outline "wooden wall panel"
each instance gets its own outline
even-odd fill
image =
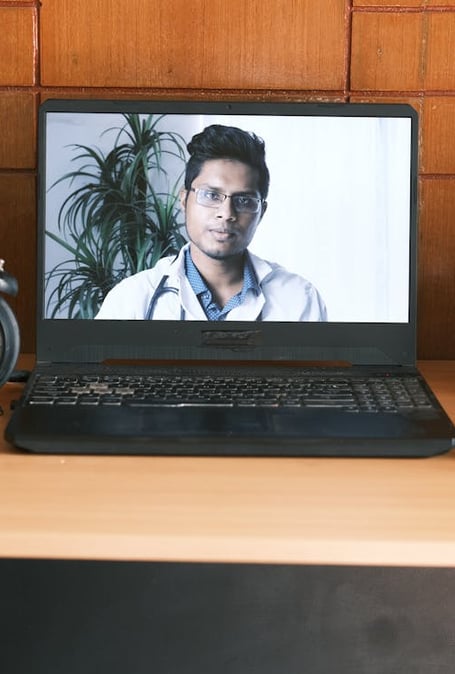
[[[454,357],[455,313],[454,300],[455,278],[455,237],[454,233],[455,213],[455,178],[450,179],[422,180],[421,190],[420,246],[421,252],[419,270],[419,294],[418,298],[419,316],[418,345],[419,355],[424,358],[441,358]]]
[[[36,301],[36,239],[35,232],[36,208],[35,175],[23,173],[8,174],[0,173],[0,207],[1,211],[0,244],[0,255],[6,262],[6,269],[19,280],[19,292],[16,298],[8,297],[8,301],[16,315],[20,326],[21,338],[21,344],[24,351],[33,352],[35,339]]]
[[[2,131],[0,135],[0,168],[34,168],[36,163],[36,130],[35,97],[31,92],[5,92],[0,98],[0,127]]]
[[[455,90],[455,12],[434,12],[428,14],[426,18],[427,24],[426,32],[427,36],[427,57],[425,71],[425,88],[428,90]]]
[[[36,101],[51,97],[161,98],[296,100],[409,101],[421,115],[420,167],[422,208],[420,229],[419,298],[419,357],[455,358],[454,320],[455,308],[454,250],[455,232],[455,8],[455,0],[230,0],[106,0],[0,0],[2,35],[0,51],[0,255],[7,258],[9,269],[18,275],[21,291],[14,303],[23,335],[24,348],[33,348],[35,293],[35,257]]]
[[[354,14],[352,27],[351,86],[352,90],[398,91],[419,89],[422,81],[421,58],[421,50],[423,18],[421,13],[391,13],[378,12]]]
[[[35,10],[31,7],[6,7],[0,7],[1,38],[0,43],[0,85],[30,85],[34,83],[35,45],[34,38],[34,32]]]
[[[342,89],[344,85],[345,41],[345,6],[340,0],[295,0],[290,3],[273,0],[195,0],[189,3],[184,0],[136,0],[133,12],[131,3],[123,0],[99,0],[95,2],[76,2],[72,0],[43,0],[41,15],[41,66],[42,84],[48,86],[56,85],[100,87],[219,88]]]
[[[422,119],[424,141],[423,145],[421,163],[421,170],[426,173],[441,174],[455,174],[455,97],[430,96],[425,98]],[[455,211],[453,214],[454,230],[455,235]]]

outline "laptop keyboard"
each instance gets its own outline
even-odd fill
[[[362,377],[346,378],[326,376],[274,376],[266,377],[244,376],[176,375],[171,377],[162,375],[97,375],[61,376],[38,375],[25,403],[32,405],[72,406],[76,405],[117,407],[122,406],[146,407],[153,406],[274,407],[291,408],[295,407],[340,409],[355,413],[360,412],[376,413],[381,412],[394,413],[419,409],[431,409],[433,405],[418,377],[411,376],[397,377]]]

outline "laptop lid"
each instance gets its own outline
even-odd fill
[[[413,365],[415,361],[416,327],[417,114],[412,107],[400,104],[372,104],[68,100],[47,100],[39,110],[39,216],[37,361],[92,363],[115,359],[334,361],[373,365]],[[145,268],[159,269],[164,257],[176,258],[188,239],[180,196],[184,182],[189,140],[214,124],[255,133],[263,141],[270,180],[266,207],[248,246],[257,282],[258,264],[278,265],[282,286],[276,304],[282,311],[240,320],[201,320],[185,317],[137,319],[96,318],[108,292],[122,280]],[[318,294],[320,310],[304,320],[295,308],[302,300],[298,278],[303,280]],[[243,208],[241,193],[235,207]]]

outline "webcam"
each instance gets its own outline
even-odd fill
[[[9,378],[15,366],[19,353],[20,340],[18,323],[12,310],[4,298],[0,294],[0,386],[2,386]],[[0,293],[4,293],[13,296],[17,295],[18,289],[18,284],[16,279],[4,270],[5,261],[0,259]]]

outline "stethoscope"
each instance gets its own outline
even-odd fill
[[[154,312],[156,307],[156,304],[160,297],[169,292],[174,294],[179,295],[179,290],[175,287],[165,285],[168,279],[168,275],[163,275],[158,285],[153,294],[148,306],[147,311],[145,315],[145,320],[149,320],[153,319]],[[180,320],[185,320],[185,312],[183,306],[181,306],[180,311]]]

